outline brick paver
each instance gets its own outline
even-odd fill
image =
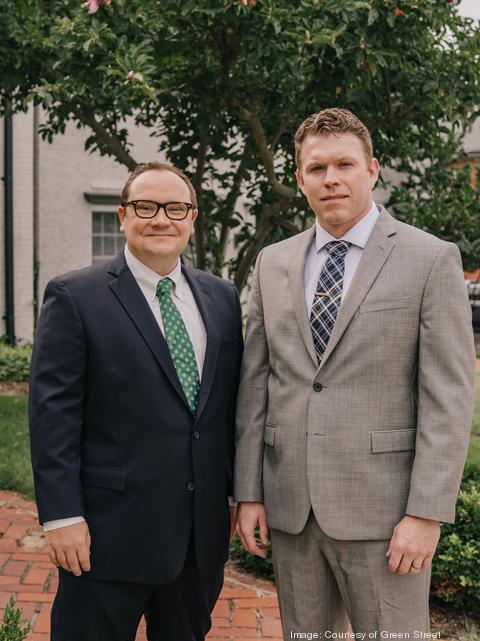
[[[51,564],[45,550],[45,539],[38,523],[35,505],[13,492],[0,492],[0,618],[2,618],[5,605],[13,593],[17,599],[17,606],[23,610],[23,618],[31,623],[33,629],[26,641],[50,641],[50,609],[58,583],[56,568]],[[256,580],[247,575],[227,569],[225,579],[225,584],[212,616],[213,626],[208,636],[208,641],[251,641],[262,639],[273,641],[282,641],[277,597],[274,586],[270,583]],[[146,641],[145,626],[142,622],[137,637],[137,641]]]

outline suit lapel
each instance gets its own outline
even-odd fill
[[[147,344],[175,390],[188,407],[188,403],[177,375],[168,346],[153,314],[143,294],[127,265],[122,251],[111,264],[108,271],[115,277],[109,284],[111,289]]]
[[[204,324],[207,336],[207,342],[196,415],[196,420],[198,420],[205,406],[212,387],[219,352],[220,344],[218,309],[211,286],[203,277],[200,271],[191,269],[183,266],[182,271],[190,287],[196,302]]]
[[[345,298],[340,307],[334,328],[322,358],[320,368],[323,367],[343,335],[355,313],[375,281],[383,266],[396,243],[390,237],[396,233],[395,221],[383,207],[379,207],[380,214],[364,249],[358,266]]]
[[[304,277],[306,256],[310,246],[315,236],[315,225],[310,229],[298,236],[298,244],[296,244],[290,258],[288,269],[289,287],[292,294],[293,305],[296,318],[300,333],[304,341],[309,354],[316,366],[318,366],[318,362],[305,302],[305,284]]]

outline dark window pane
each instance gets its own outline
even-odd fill
[[[101,233],[102,229],[102,214],[100,213],[94,212],[93,215],[93,234],[97,234]]]
[[[103,228],[104,233],[109,234],[113,233],[115,232],[117,228],[116,223],[116,218],[115,214],[105,213],[104,216],[104,230]]]
[[[98,257],[102,255],[102,238],[99,236],[93,236],[92,239],[92,253],[94,257]]]
[[[115,251],[114,237],[112,236],[104,236],[104,255],[108,255],[110,256],[114,255]]]

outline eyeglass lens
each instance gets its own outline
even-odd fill
[[[159,206],[157,202],[139,200],[134,204],[136,213],[139,217],[146,218],[153,218],[157,213]],[[174,219],[182,219],[187,215],[189,208],[187,204],[179,202],[171,202],[164,205],[164,207],[167,217]]]

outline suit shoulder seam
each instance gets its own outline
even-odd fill
[[[56,284],[64,287],[68,295],[69,299],[71,299],[72,304],[75,314],[85,336],[84,324],[83,323],[81,314],[76,300],[71,290],[63,278],[58,278],[54,280],[56,280]]]

